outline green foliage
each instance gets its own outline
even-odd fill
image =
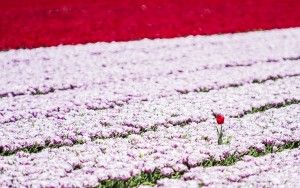
[[[127,180],[106,180],[102,182],[101,183],[101,184],[96,187],[99,188],[123,188],[132,187],[136,187],[140,185],[147,185],[152,186],[156,184],[157,180],[161,179],[162,177],[162,176],[159,171],[155,171],[152,173],[142,173],[139,175],[131,178]],[[179,176],[175,176],[173,177],[177,177]]]

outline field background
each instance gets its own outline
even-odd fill
[[[149,1],[109,0],[105,1],[79,0],[0,0],[0,187],[135,187],[141,185],[151,185],[157,187],[194,187],[210,185],[216,187],[299,187],[300,181],[300,0],[197,0],[153,0]],[[224,125],[217,124],[214,115],[220,113],[225,117]]]
[[[145,38],[168,38],[180,36],[204,34],[205,35],[218,33],[239,32],[253,30],[260,30],[278,28],[294,27],[300,25],[299,0],[230,0],[226,1],[218,0],[144,0],[137,1],[129,0],[99,0],[13,0],[7,1],[1,0],[0,5],[0,50],[5,50],[15,48],[32,48],[44,46],[50,46],[62,44],[73,44],[94,42],[101,41],[120,41],[135,40]]]

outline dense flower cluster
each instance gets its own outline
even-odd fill
[[[220,178],[218,168],[241,179],[236,186],[249,184],[269,186],[278,184],[258,184],[258,171],[265,170],[265,174],[277,174],[283,182],[287,174],[299,174],[296,168],[289,168],[286,173],[275,168],[265,169],[261,161],[265,160],[267,165],[270,158],[248,159],[229,168],[223,167],[203,169],[201,165],[208,161],[224,161],[230,156],[240,158],[251,151],[262,152],[268,148],[279,148],[290,143],[299,143],[300,133],[300,64],[299,53],[300,29],[287,29],[252,33],[203,37],[192,37],[172,39],[146,40],[126,43],[96,44],[42,48],[31,50],[14,50],[0,53],[0,109],[0,187],[12,186],[17,187],[94,187],[109,180],[124,181],[142,174],[151,175],[159,172],[161,177],[169,177],[177,173],[183,174],[182,179],[158,181],[158,186],[182,183],[188,187],[196,186],[199,182],[205,185],[227,185],[231,176]],[[218,146],[217,134],[214,125],[223,123],[226,116],[224,143]],[[297,153],[286,162],[274,164],[284,168],[284,164],[291,165],[299,161]],[[253,171],[243,173],[244,165],[253,165],[257,167]],[[201,174],[216,172],[216,176],[206,181]],[[211,112],[222,112],[222,116],[212,119]],[[298,182],[289,181],[287,185],[293,185]],[[258,45],[257,40],[263,41]]]
[[[187,171],[187,167],[195,167],[205,160],[211,159],[219,161],[230,155],[234,155],[238,156],[249,152],[250,148],[255,148],[259,151],[265,150],[265,145],[271,145],[277,147],[291,141],[299,141],[300,135],[299,123],[300,119],[300,105],[289,105],[291,106],[271,110],[261,113],[257,113],[245,116],[242,118],[234,118],[228,119],[228,129],[225,133],[232,138],[229,144],[225,145],[217,145],[215,128],[210,124],[213,122],[195,123],[191,123],[185,126],[160,127],[155,131],[149,131],[141,135],[136,134],[132,135],[127,138],[114,138],[89,142],[82,145],[78,145],[71,147],[64,147],[44,150],[36,154],[31,154],[20,152],[13,156],[0,157],[0,165],[2,170],[1,181],[2,185],[7,185],[24,186],[28,185],[57,186],[96,186],[99,181],[110,179],[126,180],[143,172],[152,172],[156,169],[160,170],[162,174],[167,176],[175,172]]]
[[[300,85],[300,77],[288,78],[275,81],[269,81],[263,84],[249,84],[238,87],[219,90],[215,90],[205,93],[191,93],[184,95],[176,95],[159,99],[154,99],[138,103],[134,103],[118,108],[90,112],[84,111],[80,111],[74,115],[68,115],[65,121],[59,121],[55,119],[42,118],[29,120],[23,120],[5,124],[0,127],[0,145],[7,151],[12,151],[21,148],[37,145],[45,146],[48,142],[55,145],[71,145],[79,141],[89,141],[91,138],[102,137],[106,138],[116,136],[126,135],[130,133],[139,133],[144,129],[151,129],[155,127],[184,124],[187,122],[199,122],[204,121],[211,117],[211,109],[224,112],[226,116],[240,116],[245,114],[253,108],[258,108],[266,106],[276,106],[294,100],[300,101],[299,89]]]
[[[42,48],[31,50],[19,50],[0,53],[1,66],[0,71],[0,96],[4,97],[0,100],[0,123],[11,122],[21,119],[49,116],[61,119],[70,111],[75,112],[81,109],[100,109],[113,107],[126,104],[131,101],[151,99],[153,96],[158,97],[194,91],[203,91],[241,85],[246,83],[257,82],[280,77],[299,75],[300,66],[297,51],[300,38],[299,29],[292,29],[288,30],[270,31],[256,33],[250,33],[233,35],[227,35],[207,37],[195,37],[172,39],[168,40],[162,39],[151,41],[147,40],[135,42],[112,44],[93,44],[73,46],[64,46],[49,48]],[[257,45],[257,40],[264,41]],[[22,95],[15,97],[8,96]]]
[[[159,180],[157,187],[199,187],[199,185],[211,187],[228,187],[226,186],[235,187],[275,187],[279,186],[290,187],[297,187],[300,183],[299,175],[300,173],[300,148],[290,150],[275,154],[270,154],[266,156],[257,158],[248,156],[244,157],[243,161],[237,162],[235,165],[227,167],[224,166],[207,168],[199,167],[193,168],[184,174],[181,180],[165,179]]]

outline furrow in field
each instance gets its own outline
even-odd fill
[[[209,187],[275,187],[297,187],[300,183],[299,175],[300,173],[300,148],[296,148],[296,149],[284,151],[279,153],[270,154],[262,157],[255,157],[245,156],[243,160],[238,162],[232,166],[217,166],[209,168],[197,167],[191,169],[185,173],[183,175],[181,179],[160,179],[155,187],[198,187],[202,186]]]
[[[98,138],[123,137],[133,133],[139,133],[166,126],[180,125],[184,125],[190,122],[201,122],[205,121],[212,116],[212,111],[222,113],[228,117],[237,117],[254,112],[266,110],[270,108],[280,107],[291,104],[296,104],[300,102],[300,77],[295,77],[272,81],[268,81],[262,84],[248,84],[243,86],[218,90],[214,90],[204,93],[191,93],[184,95],[176,95],[168,97],[135,103],[118,108],[96,111],[82,111],[82,115],[74,114],[69,114],[64,121],[57,121],[56,119],[42,118],[27,120],[23,120],[11,123],[3,124],[0,128],[0,141],[2,149],[4,153],[10,153],[20,149],[35,147],[41,148],[53,146],[68,145],[72,145],[84,142]]]
[[[29,95],[3,98],[0,101],[0,123],[13,122],[22,119],[48,117],[53,117],[59,119],[64,119],[70,112],[74,113],[78,113],[85,110],[92,110],[107,109],[132,103],[147,100],[152,100],[163,97],[192,92],[206,92],[210,90],[231,87],[236,87],[245,84],[259,82],[264,82],[268,80],[276,79],[300,75],[300,60],[292,61],[287,60],[284,64],[279,62],[271,64],[261,63],[246,67],[232,67],[220,70],[210,69],[190,73],[186,72],[179,75],[172,74],[167,77],[157,77],[143,80],[131,81],[125,81],[118,83],[99,86],[95,86],[51,93],[47,95],[37,95],[33,96]]]
[[[299,33],[300,29],[285,29],[279,30],[228,35],[213,36],[205,37],[201,36],[172,39],[145,40],[141,41],[122,43],[101,43],[72,46],[64,46],[26,50],[14,50],[0,53],[0,96],[4,97],[30,94],[39,95],[61,90],[71,90],[75,88],[89,86],[94,84],[99,85],[118,82],[119,84],[123,80],[131,80],[148,79],[159,76],[166,76],[171,73],[180,75],[182,71],[191,72],[206,69],[221,69],[225,67],[246,66],[268,61],[271,65],[274,61],[289,60],[294,60],[300,56],[299,45],[300,37]]]
[[[191,123],[185,126],[160,127],[155,131],[149,131],[140,135],[131,135],[127,138],[115,138],[95,141],[71,147],[64,147],[53,149],[47,149],[39,153],[33,154],[19,152],[13,156],[0,156],[0,169],[1,173],[0,186],[50,186],[57,187],[64,186],[93,187],[98,185],[108,179],[113,180],[125,181],[131,177],[137,176],[142,172],[150,174],[157,170],[164,176],[168,176],[176,172],[182,172],[186,171],[190,168],[195,167],[208,160],[216,161],[220,161],[229,156],[242,156],[254,150],[259,152],[271,147],[275,150],[275,147],[279,147],[287,143],[299,143],[300,133],[299,125],[300,121],[300,105],[290,105],[290,106],[277,109],[272,109],[262,113],[257,113],[245,116],[242,118],[233,118],[227,119],[224,125],[225,133],[225,138],[229,144],[217,145],[217,138],[215,127],[215,123],[211,121],[200,123]]]

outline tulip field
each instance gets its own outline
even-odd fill
[[[300,28],[290,28],[221,35],[180,37],[169,39],[144,39],[138,41],[69,45],[31,49],[19,49],[0,52],[1,69],[0,90],[0,187],[194,187],[242,187],[296,187],[300,185],[300,86]]]
[[[162,1],[148,0],[116,0],[112,1],[82,0],[2,0],[0,4],[0,188],[80,188],[119,188],[136,187],[145,188],[252,187],[274,187],[295,188],[300,186],[300,0],[232,0],[228,1],[214,0],[166,0]]]

